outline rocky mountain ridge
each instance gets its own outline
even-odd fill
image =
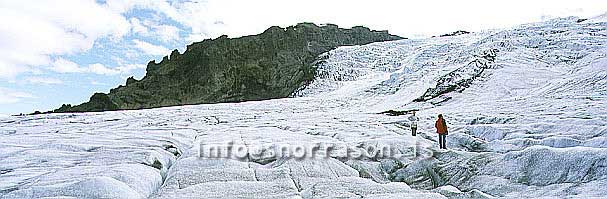
[[[270,99],[287,97],[314,78],[315,70],[314,63],[319,55],[340,46],[362,45],[370,43],[403,39],[402,37],[391,35],[386,31],[375,31],[358,25],[350,29],[344,29],[332,24],[320,26],[310,23],[301,23],[285,28],[274,26],[260,34],[235,38],[229,38],[225,35],[215,39],[208,39],[188,45],[186,50],[182,55],[175,49],[169,56],[165,56],[160,62],[150,61],[146,69],[146,76],[140,80],[128,77],[126,84],[110,90],[109,94],[95,93],[88,102],[75,106],[65,104],[52,112],[82,112],[148,108],[192,104],[235,102]]]

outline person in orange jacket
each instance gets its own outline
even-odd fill
[[[439,143],[440,149],[446,149],[446,136],[448,133],[446,122],[443,117],[441,113],[440,115],[439,113],[438,118],[435,124],[435,127],[439,136]]]

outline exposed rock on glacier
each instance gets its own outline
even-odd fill
[[[469,87],[472,82],[481,75],[484,70],[490,67],[493,62],[495,61],[495,57],[498,50],[494,49],[490,49],[481,52],[477,59],[475,59],[466,65],[459,68],[443,76],[438,79],[437,84],[434,88],[430,88],[419,98],[414,101],[426,101],[452,91],[462,91],[464,88]]]

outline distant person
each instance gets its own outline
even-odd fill
[[[416,116],[416,112],[414,111],[413,111],[411,116],[409,116],[410,125],[412,134],[412,136],[416,136],[417,124],[419,120],[420,119]]]
[[[435,124],[436,129],[439,136],[439,143],[440,149],[446,149],[446,136],[448,135],[448,131],[447,126],[442,114],[440,114],[439,113],[438,118]]]

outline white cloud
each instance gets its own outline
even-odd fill
[[[48,77],[29,77],[25,80],[31,84],[41,84],[46,85],[59,84],[63,84],[63,81],[59,79]]]
[[[155,33],[162,41],[167,42],[175,41],[180,39],[180,34],[179,36],[180,29],[174,26],[166,25],[161,25],[154,28]]]
[[[71,61],[61,58],[56,59],[51,66],[50,70],[60,73],[91,73],[101,75],[116,75],[121,74],[126,75],[130,74],[134,70],[139,69],[146,68],[146,65],[140,64],[124,64],[120,63],[120,65],[116,67],[108,67],[100,63],[91,64],[85,67],[79,65]]]
[[[132,17],[134,18],[130,18],[129,21],[131,25],[131,30],[133,33],[144,34],[148,34],[148,29],[138,18]]]
[[[0,79],[8,79],[12,81],[17,74],[27,71],[27,69],[26,68],[18,67],[11,67],[8,62],[6,62],[0,59]]]
[[[107,84],[99,82],[95,80],[91,80],[91,84],[94,85],[101,85],[106,86]]]
[[[86,69],[81,67],[77,64],[73,62],[62,58],[58,58],[51,64],[51,68],[50,69],[56,72],[61,73],[81,73],[86,72]]]
[[[88,66],[88,71],[91,71],[89,72],[101,75],[115,75],[120,73],[121,72],[117,70],[112,68],[109,68],[104,65],[99,63],[95,63]]]
[[[225,32],[221,20],[223,17],[224,13],[239,14],[238,12],[232,12],[234,5],[239,5],[242,3],[246,3],[248,1],[236,2],[226,7],[221,0],[203,0],[181,1],[155,0],[135,0],[131,1],[113,0],[108,0],[107,3],[110,8],[118,12],[123,12],[135,8],[151,10],[164,15],[170,19],[175,21],[190,29],[191,34],[196,35],[203,35],[208,38],[209,37],[219,36]],[[252,17],[245,15],[241,15],[238,17],[245,18]],[[259,7],[255,6],[250,9],[256,9]],[[292,10],[290,6],[288,10]],[[261,13],[255,13],[256,15]]]
[[[108,36],[116,38],[120,38],[130,30],[130,24],[121,14],[113,11],[106,6],[98,4],[93,0],[22,0],[18,1],[0,1],[0,57],[0,78],[11,78],[21,73],[31,71],[38,66],[51,64],[50,56],[68,54],[80,52],[90,49],[97,39]]]
[[[589,17],[604,13],[607,7],[603,0],[580,0],[576,1],[558,0],[529,1],[525,0],[495,1],[488,3],[483,0],[463,0],[459,1],[445,0],[423,1],[381,0],[374,1],[362,0],[317,0],[295,1],[273,0],[256,1],[242,0],[207,0],[178,2],[154,1],[150,2],[142,1],[135,2],[132,6],[143,7],[155,10],[191,29],[191,38],[214,37],[224,34],[234,37],[259,33],[273,25],[288,26],[300,22],[333,23],[346,27],[357,25],[364,25],[374,29],[384,29],[403,36],[420,35],[430,36],[460,29],[464,29],[476,31],[492,28],[501,28],[541,20],[547,16],[556,17],[574,16]]]
[[[108,67],[102,64],[98,63],[94,64],[88,65],[87,70],[88,72],[101,75],[116,75],[120,74],[125,75],[129,75],[131,74],[133,70],[146,68],[146,65],[140,64],[127,64],[121,65],[117,67]]]
[[[145,69],[146,67],[146,65],[142,64],[126,64],[124,65],[123,65],[116,67],[116,71],[117,70],[122,74],[130,74],[133,70],[140,69]]]
[[[113,67],[111,68],[106,66],[102,64],[96,63],[97,64],[92,64],[88,66],[88,71],[89,71],[96,74],[105,75],[116,75],[120,74],[127,75],[131,74],[132,71],[138,69],[142,69],[146,68],[146,65],[140,64],[129,64],[121,65],[117,67]]]
[[[35,97],[31,94],[26,92],[17,91],[10,89],[0,87],[0,104],[13,104],[21,101],[24,99],[30,98],[34,98]]]
[[[159,46],[148,43],[144,41],[142,41],[135,39],[133,42],[135,47],[146,54],[151,55],[168,55],[170,52],[170,50],[162,46]]]
[[[454,1],[450,0],[418,1],[384,0],[371,1],[365,0],[337,0],[327,1],[323,0],[291,1],[277,0],[255,1],[217,0],[207,5],[215,7],[207,8],[212,11],[217,11],[218,20],[225,24],[224,31],[231,36],[236,36],[259,33],[271,25],[292,25],[298,22],[307,21],[319,23],[333,23],[347,27],[358,25],[364,25],[374,29],[384,29],[403,36],[418,35],[434,35],[462,29],[476,31],[494,28],[501,28],[541,20],[545,15],[558,16],[582,15],[580,16],[587,17],[605,12],[607,5],[604,0],[580,0],[576,1],[556,0],[531,1],[523,0],[498,1],[470,0]],[[195,20],[206,20],[194,16]]]
[[[159,40],[165,42],[172,42],[176,41],[180,39],[180,35],[181,29],[171,25],[163,24],[156,22],[152,20],[141,20],[137,18],[133,17],[129,19],[131,25],[131,29],[132,33],[147,37],[151,37]]]
[[[225,2],[222,0],[211,0],[207,1],[189,1],[171,4],[165,3],[157,3],[158,11],[162,13],[171,19],[189,28],[190,28],[190,38],[203,36],[204,38],[217,37],[224,34],[230,34],[224,21],[228,16],[236,16],[248,22],[238,25],[244,25],[239,30],[246,30],[230,36],[238,36],[247,35],[247,32],[252,32],[259,33],[262,31],[251,30],[247,30],[250,26],[255,24],[269,27],[261,21],[248,21],[260,15],[264,15],[268,12],[273,14],[274,10],[272,6],[278,6],[286,1],[278,1],[279,4],[275,4],[263,5],[265,1],[238,1]],[[263,6],[270,6],[271,10],[267,11],[253,12],[253,15],[238,11],[237,9],[259,9],[261,10],[269,8]],[[291,18],[294,15],[272,15],[273,22],[277,19]],[[275,8],[280,9],[294,10],[288,6],[283,8]],[[243,8],[241,5],[250,7]]]

